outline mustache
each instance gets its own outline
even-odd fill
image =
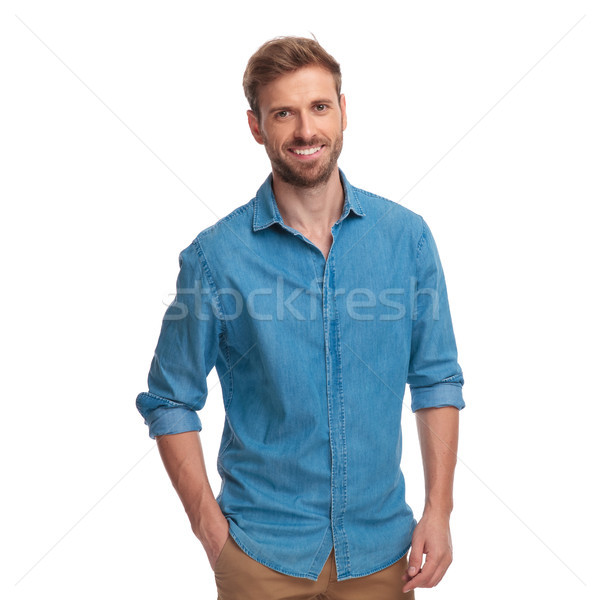
[[[309,140],[306,140],[302,138],[294,138],[294,140],[288,143],[287,146],[288,148],[295,147],[295,148],[302,147],[313,147],[318,146],[327,145],[327,140],[317,139],[319,138],[313,138]]]

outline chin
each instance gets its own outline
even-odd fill
[[[293,186],[307,189],[320,186],[327,182],[334,171],[337,171],[337,161],[338,155],[330,155],[325,161],[314,164],[298,165],[297,164],[291,165],[284,160],[271,161],[274,172],[286,183]]]
[[[289,169],[274,169],[282,180],[287,183],[296,187],[307,188],[317,187],[326,183],[337,166],[335,163],[333,167],[329,167],[318,172],[306,172]]]

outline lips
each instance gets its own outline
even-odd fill
[[[314,157],[319,155],[325,146],[321,144],[319,145],[310,146],[306,147],[302,147],[288,148],[288,151],[298,158],[309,158]]]
[[[305,149],[296,150],[298,149],[292,149],[293,152],[297,154],[304,155],[311,155],[315,153],[320,150],[321,146],[316,146],[316,147]]]

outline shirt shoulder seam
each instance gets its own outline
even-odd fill
[[[254,198],[245,204],[238,207],[223,217],[213,224],[201,231],[195,239],[199,241],[219,226],[225,225],[228,226],[227,222],[236,217],[251,209],[254,201]]]
[[[417,218],[422,219],[421,215],[412,210],[404,205],[391,199],[357,187],[351,186],[354,190],[371,198],[378,199],[383,201]]]
[[[218,312],[217,318],[219,319],[220,327],[220,333],[224,334],[226,333],[225,326],[224,311],[221,303],[210,267],[198,236],[194,239],[193,244],[197,254],[197,256],[205,273],[209,284],[210,290],[215,302]]]
[[[426,230],[426,224],[424,220],[420,215],[419,217],[421,220],[422,228],[421,235],[419,241],[417,245],[416,260],[418,262],[420,258],[422,249],[425,244]]]

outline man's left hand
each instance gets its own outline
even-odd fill
[[[405,578],[406,583],[403,588],[404,593],[419,587],[427,588],[436,586],[441,580],[452,561],[452,546],[449,522],[449,515],[443,513],[425,512],[414,531],[412,539],[412,545],[409,557],[407,572]],[[422,567],[424,553],[426,557],[425,563]]]

